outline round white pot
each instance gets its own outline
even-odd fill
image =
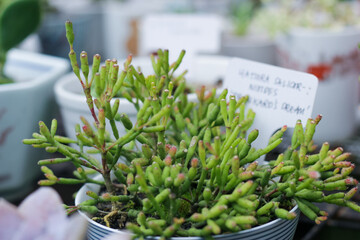
[[[59,104],[66,135],[71,138],[76,139],[75,131],[74,128],[76,124],[80,122],[80,116],[85,117],[90,122],[92,122],[92,118],[88,109],[85,97],[82,92],[81,86],[78,80],[74,74],[70,73],[62,77],[55,86],[56,101]],[[224,77],[227,66],[230,59],[226,57],[212,56],[198,56],[193,59],[187,82],[191,85],[212,85]],[[125,99],[120,99],[120,106],[118,112],[121,113],[126,113],[133,122],[134,124],[136,121],[136,110],[132,103],[129,102]],[[134,66],[140,66],[145,76],[153,73],[150,58],[136,58],[132,61]],[[120,135],[125,134],[125,129],[120,122],[118,125]],[[106,127],[110,127],[108,123]]]
[[[268,223],[262,225],[251,229],[241,231],[236,233],[228,234],[216,235],[212,237],[215,239],[233,240],[237,239],[258,240],[258,239],[265,240],[289,240],[293,239],[297,225],[300,213],[300,211],[296,205],[290,212],[296,212],[297,216],[294,220],[288,221],[290,220],[277,219]],[[122,233],[126,234],[126,231],[121,231],[104,226],[92,220],[84,213],[80,211],[80,214],[86,218],[89,223],[87,236],[89,240],[97,240],[104,239],[108,235],[114,233]],[[78,192],[75,199],[75,205],[92,198],[86,195],[87,191],[100,192],[100,186],[96,184],[85,184]],[[174,237],[170,239],[177,240],[200,240],[204,238],[199,237]],[[94,179],[101,180],[102,176],[99,175]],[[155,237],[150,239],[160,239]]]
[[[13,50],[9,52],[7,62],[5,66],[5,74],[16,81],[11,84],[0,85],[0,162],[2,166],[0,169],[0,195],[10,200],[24,196],[31,188],[34,184],[35,177],[39,175],[39,169],[36,161],[41,158],[38,151],[30,146],[22,144],[22,139],[27,138],[31,138],[32,133],[39,131],[38,121],[42,120],[49,124],[51,119],[55,117],[56,104],[54,100],[53,87],[56,80],[62,75],[68,71],[69,67],[68,61],[61,58],[57,58],[29,52],[17,50]]]
[[[352,28],[346,28],[338,31],[302,29],[295,29],[286,35],[281,37],[277,40],[277,44],[279,61],[280,66],[306,72],[312,73],[319,78],[319,84],[313,110],[313,117],[319,114],[323,114],[323,118],[318,127],[314,137],[314,141],[319,143],[325,141],[338,143],[354,134],[357,126],[357,110],[359,99],[359,88],[358,77],[360,73],[359,63],[360,57],[360,53],[358,49],[358,45],[360,37],[360,29]]]

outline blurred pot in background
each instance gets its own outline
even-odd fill
[[[54,99],[53,88],[55,81],[68,70],[68,61],[64,59],[33,53],[17,50],[11,50],[8,55],[8,59],[5,69],[5,74],[13,79],[14,83],[0,85],[0,163],[3,165],[0,169],[0,196],[12,201],[23,197],[31,191],[35,184],[34,183],[40,172],[36,167],[38,162],[34,161],[40,157],[38,152],[28,146],[23,145],[21,141],[24,136],[30,137],[33,131],[36,129],[38,120],[37,116],[43,116],[48,121],[55,117],[56,104]]]
[[[317,131],[318,133],[314,140],[320,142],[326,139],[331,142],[339,142],[354,135],[357,127],[357,110],[359,94],[359,87],[358,78],[360,71],[360,58],[359,51],[357,47],[360,37],[360,29],[356,28],[348,28],[338,31],[332,31],[326,30],[322,31],[310,29],[295,29],[282,38],[278,40],[279,56],[279,62],[281,66],[311,73],[318,77],[319,83],[316,97],[313,112],[320,113],[324,116],[324,121],[318,127]]]
[[[33,183],[39,172],[35,167],[37,163],[33,161],[40,156],[22,143],[21,140],[24,136],[30,136],[36,126],[37,120],[34,118],[38,115],[45,117],[48,122],[53,116],[55,103],[52,88],[54,83],[59,76],[67,71],[68,67],[68,61],[38,54],[19,50],[13,48],[17,46],[37,28],[40,22],[41,14],[40,2],[36,0],[20,0],[10,1],[0,1],[0,84],[0,104],[0,162],[2,166],[0,170],[0,196],[4,197],[11,200],[22,197],[29,192],[34,185]]]
[[[102,1],[90,0],[78,0],[74,1],[70,0],[48,0],[43,2],[44,18],[43,22],[38,32],[43,53],[60,57],[67,58],[68,50],[68,44],[65,37],[65,31],[64,22],[70,19],[73,23],[74,28],[77,33],[79,33],[74,45],[88,50],[89,57],[97,53],[102,53],[104,50],[95,46],[103,46],[102,19],[102,8],[100,2]],[[99,29],[96,31],[92,30],[94,29]]]
[[[111,58],[115,56],[119,58],[126,58],[130,54],[137,56],[139,52],[139,37],[138,33],[139,29],[139,20],[144,16],[148,14],[171,12],[186,12],[192,9],[188,0],[155,0],[151,1],[137,0],[128,1],[111,0],[102,2],[104,14],[104,44],[105,48],[103,58]],[[81,36],[81,33],[77,35]],[[75,32],[77,32],[75,28]]]
[[[227,16],[228,25],[227,23],[226,26],[231,26],[224,30],[222,35],[221,52],[222,55],[232,56],[269,64],[276,65],[276,49],[272,34],[265,29],[259,28],[254,24],[255,18],[260,18],[263,16],[256,14],[263,5],[260,0],[241,0],[229,6],[231,10]],[[271,23],[276,25],[276,22]]]
[[[284,34],[277,38],[278,60],[280,66],[310,73],[315,75],[319,79],[319,83],[313,113],[319,113],[324,116],[324,120],[317,128],[318,133],[314,139],[315,141],[320,142],[325,140],[337,143],[354,135],[357,127],[357,108],[359,100],[359,89],[358,78],[360,71],[360,54],[358,47],[360,37],[359,6],[358,2],[352,1],[337,1],[307,1],[305,5],[288,4],[286,13],[293,21]]]

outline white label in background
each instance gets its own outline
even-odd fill
[[[191,69],[192,64],[195,55],[199,53],[216,53],[220,51],[221,35],[221,27],[222,21],[219,16],[210,14],[155,14],[144,16],[140,24],[139,37],[139,55],[147,55],[159,49],[169,49],[169,59],[170,63],[176,61],[182,49],[187,51],[181,65],[177,71],[179,73],[187,69]],[[192,73],[190,70],[186,75],[190,80],[192,77]]]
[[[196,53],[200,52],[215,53],[219,51],[220,47],[220,43],[221,21],[219,17],[215,15],[205,14],[156,14],[152,15],[148,15],[143,18],[140,28],[140,54],[147,54],[159,48],[167,48],[171,50],[179,50],[186,49],[186,51],[190,51]]]
[[[271,135],[278,129],[285,125],[289,127],[294,127],[297,120],[301,120],[305,125],[307,120],[311,116],[317,88],[318,80],[314,75],[282,68],[238,58],[234,58],[230,62],[224,81],[224,87],[228,89],[230,94],[239,96],[249,95],[249,100],[247,106],[255,111],[256,115],[252,129],[259,128],[259,137],[254,143],[255,148],[262,148],[266,146]]]

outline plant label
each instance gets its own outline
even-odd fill
[[[148,15],[143,18],[140,25],[139,50],[140,54],[145,55],[157,51],[158,48],[170,50],[170,61],[172,62],[176,60],[181,50],[186,49],[186,54],[182,64],[182,69],[188,69],[191,64],[192,55],[199,53],[215,53],[220,50],[221,32],[221,18],[218,16],[210,14],[151,14],[153,15]]]
[[[291,128],[295,126],[296,121],[300,119],[305,126],[307,119],[311,116],[318,84],[318,80],[314,75],[247,60],[238,58],[235,58],[230,61],[224,81],[224,87],[229,89],[229,93],[238,97],[248,95],[249,99],[247,107],[255,111],[256,115],[252,129],[256,128],[260,130],[258,139],[253,143],[256,148],[263,148],[267,146],[268,140],[273,133],[285,125]]]

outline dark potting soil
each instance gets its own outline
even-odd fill
[[[96,205],[96,206],[100,211],[93,215],[91,219],[100,224],[107,226],[106,222],[104,221],[104,217],[110,213],[111,211],[112,206],[111,202],[101,202]],[[110,228],[119,229],[125,229],[127,221],[128,221],[128,217],[127,213],[121,213],[119,212],[113,215],[112,215],[107,219],[110,224]],[[115,191],[114,195],[125,195],[124,188],[118,187],[116,189],[115,187]],[[99,197],[100,196],[105,193],[106,193],[106,190],[104,186],[100,189]]]

